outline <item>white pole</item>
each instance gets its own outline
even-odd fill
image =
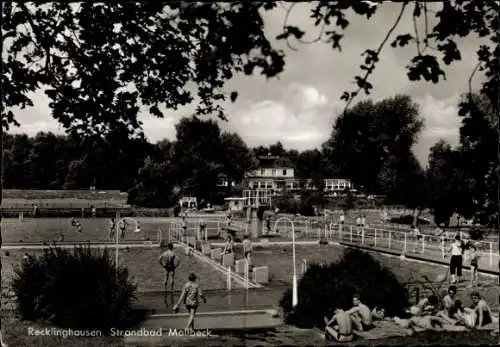
[[[489,242],[489,260],[490,266],[493,266],[493,242]]]
[[[118,274],[118,270],[119,264],[118,266],[119,258],[119,236],[120,230],[117,229],[119,229],[118,227],[115,231],[116,236],[115,239],[115,266],[116,274]],[[120,223],[120,215],[118,211],[116,214],[117,227]]]
[[[403,253],[406,254],[407,252],[407,234],[405,231],[404,236],[404,249]]]
[[[378,246],[377,245],[377,229],[374,229],[374,247]]]
[[[361,242],[363,246],[365,242],[365,229],[363,229],[362,231],[361,238]]]
[[[204,232],[204,236],[205,242],[208,242],[208,226],[205,226]]]
[[[425,235],[422,235],[422,254],[426,253],[425,252]]]
[[[296,262],[295,264],[296,259],[295,238],[295,234],[294,225],[293,221],[289,219],[290,222],[292,226],[292,236],[293,256],[293,284],[292,303],[292,307],[296,307],[298,303],[298,295],[296,267]]]
[[[353,240],[353,228],[354,227],[350,226],[350,241],[352,244]]]
[[[308,233],[308,221],[306,218],[305,223],[305,233],[307,239]]]
[[[245,261],[245,287],[247,291],[249,288],[249,263],[247,258]]]
[[[159,228],[158,233],[159,234],[158,237],[158,241],[161,247],[162,239],[162,230],[163,229]]]
[[[391,249],[391,242],[392,236],[392,232],[390,229],[388,232],[388,248]]]
[[[229,265],[227,268],[227,290],[230,291],[231,291],[231,287],[232,283],[231,278],[232,277],[231,274],[231,268]]]

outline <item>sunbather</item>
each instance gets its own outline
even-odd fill
[[[341,309],[334,309],[335,314],[329,321],[327,317],[324,317],[326,326],[325,327],[325,340],[333,340],[339,342],[346,342],[353,341],[354,337],[352,329],[352,322],[350,316],[346,312]]]
[[[373,323],[372,312],[366,305],[361,302],[359,296],[355,295],[352,300],[353,304],[353,307],[345,312],[350,316],[353,323],[357,331],[364,331],[369,330],[373,327]]]

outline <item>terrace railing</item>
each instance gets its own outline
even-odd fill
[[[451,241],[439,236],[427,234],[423,234],[418,238],[408,230],[407,231],[374,227],[359,227],[351,225],[341,225],[337,223],[326,223],[323,221],[303,221],[297,220],[295,223],[295,230],[300,234],[296,235],[297,239],[318,240],[327,240],[347,242],[380,249],[394,250],[404,254],[412,253],[422,254],[437,260],[442,259],[447,255],[447,251]],[[477,248],[477,252],[479,256],[479,268],[485,269],[489,269],[498,271],[498,262],[500,258],[498,242],[487,240],[474,242]],[[288,237],[290,231],[286,227],[278,229],[283,237]],[[464,256],[465,263],[469,262],[469,251],[465,251]]]

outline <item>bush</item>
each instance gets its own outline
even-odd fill
[[[408,295],[404,285],[399,282],[389,269],[385,268],[369,254],[355,249],[347,249],[341,261],[327,265],[311,264],[301,279],[298,285],[298,305],[292,310],[292,289],[287,290],[280,301],[280,305],[285,315],[286,324],[296,325],[301,328],[324,327],[324,315],[330,316],[333,308],[349,309],[352,305],[352,298],[353,294],[359,294],[363,303],[372,308],[376,306],[383,307],[388,315],[402,315],[404,307],[408,306]]]
[[[72,252],[61,248],[52,247],[44,250],[44,254],[39,257],[31,257],[24,259],[20,266],[15,268],[12,288],[17,297],[18,309],[22,319],[34,321],[42,320],[63,328],[99,330],[105,334],[112,328],[125,329],[132,327],[143,319],[145,315],[132,311],[131,304],[135,296],[136,287],[129,280],[128,269],[119,267],[117,274],[112,258],[107,250],[101,251],[93,250],[88,247],[76,247]]]

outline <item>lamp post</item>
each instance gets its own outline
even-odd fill
[[[292,231],[292,245],[293,251],[292,249],[293,259],[293,267],[292,288],[292,307],[296,307],[298,303],[298,290],[297,283],[296,262],[295,236],[294,223],[290,218],[284,217],[280,217],[275,223],[276,227],[281,219],[290,222]]]
[[[117,229],[115,231],[115,264],[116,274],[118,274],[119,260],[119,242],[121,231]],[[125,222],[127,220],[133,221],[135,224],[135,230],[133,230],[137,233],[141,231],[138,221],[136,219],[124,217],[125,218],[120,218],[120,214],[117,211],[116,216],[117,226],[119,226],[121,221]]]

